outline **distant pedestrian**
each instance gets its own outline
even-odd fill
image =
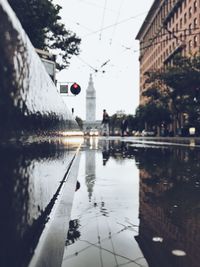
[[[128,126],[128,122],[127,122],[126,118],[122,118],[124,119],[121,121],[121,136],[123,137],[126,131]]]
[[[102,127],[103,135],[108,136],[109,134],[109,116],[106,110],[104,108],[103,112]]]

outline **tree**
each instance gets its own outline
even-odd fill
[[[161,105],[156,104],[151,102],[144,105],[141,105],[137,108],[136,113],[136,117],[139,121],[140,119],[140,124],[143,125],[144,125],[146,122],[151,131],[155,126],[160,126],[163,124],[169,124],[171,121],[170,113],[168,109],[165,107]]]
[[[157,90],[161,92],[159,99],[161,102],[165,101],[170,108],[172,112],[175,116],[176,120],[179,124],[179,127],[181,127],[180,117],[183,112],[187,113],[189,116],[189,121],[192,120],[194,124],[194,112],[197,116],[196,117],[197,119],[200,115],[200,111],[198,107],[200,99],[200,56],[187,57],[183,57],[179,55],[175,57],[174,56],[173,65],[169,66],[165,69],[154,71],[146,72],[147,78],[145,82],[157,87]],[[146,93],[146,96],[152,95],[149,88]],[[160,98],[163,97],[163,99]]]
[[[120,131],[121,127],[122,120],[125,119],[127,120],[128,127],[127,127],[129,132],[131,133],[132,131],[137,129],[137,122],[136,118],[132,115],[129,114],[129,115],[124,114],[120,115],[117,113],[113,114],[110,118],[110,128],[112,133],[115,133],[115,131]]]
[[[79,52],[79,47],[81,39],[76,36],[76,34],[69,30],[66,30],[65,25],[60,22],[61,18],[59,14],[61,9],[61,6],[53,4],[52,0],[8,0],[8,1],[15,12],[21,23],[23,27],[30,39],[34,47],[37,48],[49,51],[50,50],[56,50],[60,58],[58,58],[57,67],[60,70],[65,68],[69,65],[69,61],[72,55],[78,55],[80,51]]]

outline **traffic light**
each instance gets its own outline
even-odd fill
[[[71,93],[75,95],[78,95],[80,93],[81,89],[81,88],[77,83],[73,83],[70,88]]]

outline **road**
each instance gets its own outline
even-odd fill
[[[188,138],[158,139],[153,138],[111,137],[102,137],[98,138],[86,138],[83,143],[76,163],[71,171],[71,163],[81,141],[76,138],[57,138],[40,140],[23,143],[1,143],[0,158],[1,173],[0,188],[0,200],[1,222],[0,233],[1,237],[0,266],[5,267],[34,267],[38,266],[47,267],[99,267],[125,266],[132,267],[136,266],[153,267],[198,267],[200,260],[200,215],[199,211],[200,203],[200,152],[199,139]]]
[[[142,140],[131,138],[96,138],[86,139],[82,149],[80,167],[78,177],[80,187],[75,194],[68,234],[66,236],[66,244],[62,267],[105,267],[119,266],[188,267],[199,267],[200,257],[199,211],[200,203],[199,195],[200,187],[200,180],[199,176],[200,166],[200,152],[198,144],[195,148],[193,140],[174,139],[169,141],[148,139]]]

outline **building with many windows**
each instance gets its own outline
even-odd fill
[[[140,43],[140,54],[139,58],[140,64],[140,104],[145,104],[145,97],[142,96],[142,92],[146,90],[147,85],[145,83],[145,72],[160,69],[171,63],[174,56],[178,53],[185,56],[189,56],[199,52],[200,46],[200,0],[155,0],[152,5],[136,37],[136,38]]]

